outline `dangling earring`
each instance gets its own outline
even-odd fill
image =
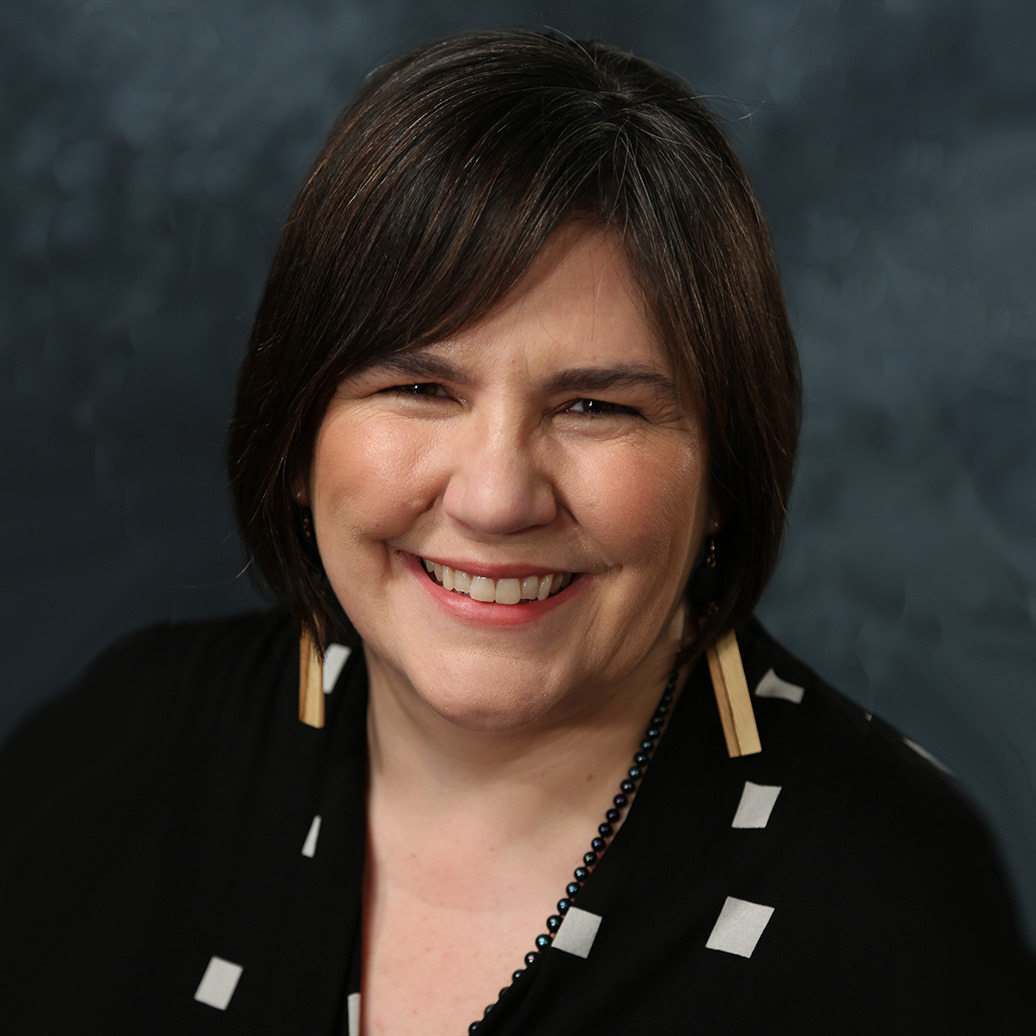
[[[302,723],[317,728],[323,728],[324,722],[323,664],[312,629],[308,624],[304,624],[301,629],[299,643],[299,718]]]
[[[728,753],[731,758],[761,752],[761,747],[750,696],[735,633],[731,628],[719,636],[707,649],[706,654]],[[718,594],[718,576],[715,537],[709,536],[705,555],[694,580],[693,592],[696,600],[704,599],[707,603],[706,612],[716,612],[715,598]]]
[[[314,617],[313,624],[303,623],[300,631],[299,644],[299,718],[302,723],[317,728],[322,728],[324,723],[323,662],[314,633],[319,621]],[[312,512],[307,508],[303,508],[301,515],[303,535],[310,544],[313,540]],[[296,493],[296,499],[301,499],[301,491]]]

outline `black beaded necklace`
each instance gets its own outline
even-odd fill
[[[604,822],[600,824],[581,865],[575,868],[572,881],[566,886],[565,896],[558,901],[556,913],[546,919],[546,932],[535,937],[535,948],[526,954],[524,960],[525,967],[515,971],[512,976],[512,983],[520,979],[524,973],[552,943],[565,915],[606,848],[617,824],[646,769],[658,740],[661,736],[673,699],[679,673],[674,669],[637,750],[633,757],[633,764],[620,784],[619,793],[613,797],[613,806],[606,811]],[[475,1034],[482,1022],[474,1021],[468,1027],[468,1034]],[[483,1018],[491,1012],[495,1004],[485,1007]],[[500,990],[501,999],[510,987]]]

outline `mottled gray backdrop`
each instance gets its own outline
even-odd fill
[[[0,427],[2,431],[4,668],[3,728],[69,679],[113,636],[143,623],[230,611],[254,605],[228,513],[220,450],[236,369],[281,217],[329,121],[367,70],[430,36],[461,28],[525,24],[603,36],[682,74],[716,102],[751,170],[773,225],[805,368],[807,405],[803,451],[784,559],[761,613],[774,632],[830,680],[942,758],[983,806],[1001,838],[1032,933],[1036,934],[1036,537],[1036,354],[1032,304],[1036,226],[1036,7],[1021,0],[778,0],[475,4],[374,0],[35,0],[5,3],[0,17]]]

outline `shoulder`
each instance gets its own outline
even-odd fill
[[[172,707],[189,704],[206,708],[219,706],[219,698],[232,707],[246,707],[250,697],[239,694],[247,686],[268,684],[264,676],[293,665],[297,658],[289,620],[276,613],[255,612],[220,619],[153,626],[126,635],[102,651],[71,686],[28,716],[10,738],[10,746],[49,735],[63,726],[87,721],[92,733],[103,736],[111,729],[116,736],[142,730]],[[210,693],[215,686],[223,692],[217,697]]]
[[[759,763],[784,773],[804,802],[825,810],[825,824],[836,822],[835,812],[853,816],[857,830],[867,823],[867,838],[890,837],[900,849],[934,847],[931,838],[968,835],[985,825],[953,776],[934,758],[879,717],[874,716],[837,691],[774,640],[758,623],[752,622],[738,635],[763,747]]]
[[[870,714],[825,683],[819,676],[770,637],[756,622],[738,635],[764,751],[745,767],[782,777],[785,809],[798,808],[825,832],[838,834],[847,848],[870,866],[877,855],[895,860],[899,882],[909,881],[911,860],[923,874],[927,888],[938,886],[939,876],[930,869],[934,861],[952,852],[952,863],[943,860],[938,871],[996,858],[984,822],[950,772],[879,717]]]
[[[0,753],[0,818],[8,832],[85,792],[92,785],[103,787],[104,779],[122,774],[126,779],[158,766],[172,753],[203,751],[206,742],[220,741],[225,749],[247,737],[257,717],[271,707],[285,676],[297,663],[297,650],[290,622],[279,614],[258,612],[217,620],[153,626],[122,637],[101,653],[74,684],[28,716],[9,737]]]
[[[16,732],[0,756],[0,891],[6,939],[0,941],[0,969],[15,992],[0,1007],[0,1030],[24,1032],[66,1032],[75,1016],[92,1018],[107,1031],[131,1031],[130,1019],[147,1018],[151,1031],[186,1032],[205,1024],[191,995],[212,953],[234,959],[248,950],[252,980],[283,965],[280,941],[267,938],[276,917],[293,933],[302,845],[316,813],[336,728],[319,731],[299,723],[297,715],[298,647],[292,624],[282,616],[257,614],[210,622],[155,627],[124,638],[100,655],[71,689],[32,715]],[[362,788],[362,755],[348,773]]]
[[[774,940],[840,977],[835,989],[858,981],[908,1010],[922,1004],[977,1009],[977,996],[997,990],[1005,1009],[1033,974],[1017,924],[1017,911],[995,844],[982,817],[949,773],[890,726],[841,695],[774,641],[757,623],[751,623],[738,635],[763,747],[759,756],[733,761],[746,781],[779,791],[757,845],[767,862],[755,876],[761,901],[784,907]],[[952,989],[974,991],[955,1001]]]

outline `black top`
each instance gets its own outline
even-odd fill
[[[315,730],[297,721],[298,643],[287,620],[251,614],[231,620],[150,630],[125,639],[98,660],[75,689],[36,714],[12,737],[0,762],[1,1032],[8,1033],[286,1034],[344,1036],[360,982],[360,893],[363,868],[366,677],[361,651],[351,656],[327,701],[327,727]],[[760,756],[728,759],[705,666],[693,673],[621,829],[577,897],[558,939],[510,986],[479,1027],[480,1036],[660,1033],[1027,1033],[1036,1032],[1034,971],[1014,925],[1012,906],[985,829],[946,777],[891,730],[830,689],[753,623],[738,634],[764,749]],[[443,946],[463,967],[464,947]]]

